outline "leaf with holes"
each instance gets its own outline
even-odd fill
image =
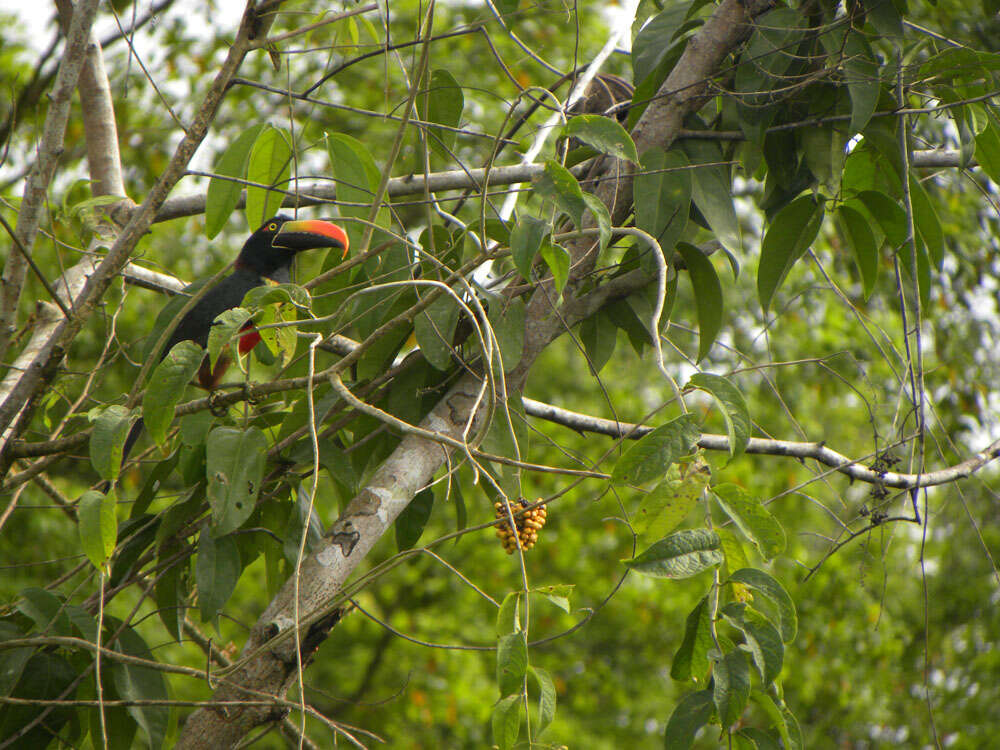
[[[674,464],[668,468],[665,478],[643,497],[638,508],[631,516],[633,528],[644,539],[659,539],[674,530],[687,516],[697,504],[711,477],[709,466],[700,458],[688,463]]]
[[[212,512],[213,523],[212,532],[217,537],[223,536],[239,528],[252,513],[263,480],[268,444],[267,438],[259,428],[251,427],[245,430],[224,426],[212,429],[206,444],[206,472],[208,480],[207,493]]]

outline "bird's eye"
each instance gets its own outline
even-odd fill
[[[272,222],[267,225],[267,230],[272,232],[278,230],[278,225],[274,222]]]

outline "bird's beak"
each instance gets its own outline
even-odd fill
[[[285,222],[279,229],[272,242],[272,246],[297,251],[327,247],[342,248],[344,257],[348,254],[349,243],[347,233],[339,226],[328,221],[320,220],[297,220]]]

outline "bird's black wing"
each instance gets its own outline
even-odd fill
[[[219,282],[216,286],[209,290],[181,320],[175,329],[160,357],[165,356],[175,344],[185,340],[191,340],[203,347],[207,347],[207,341],[211,326],[216,317],[225,311],[239,306],[247,292],[265,282],[257,273],[244,269],[238,269]]]

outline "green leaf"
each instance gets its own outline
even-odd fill
[[[731,528],[726,527],[717,529],[722,544],[722,548],[726,559],[726,570],[730,573],[733,571],[750,566],[749,557],[743,543],[742,538]]]
[[[146,734],[150,747],[154,750],[162,747],[170,719],[170,707],[164,704],[170,699],[163,673],[154,668],[124,662],[112,661],[112,672],[115,686],[122,699],[130,701],[151,701],[161,705],[145,705],[129,706],[128,711]],[[154,662],[154,657],[141,637],[130,627],[126,627],[120,634],[116,643],[116,649],[122,653]]]
[[[104,570],[107,562],[113,553],[117,542],[116,497],[114,490],[110,489],[107,494],[92,490],[84,493],[78,501],[77,510],[79,532],[83,550],[96,569]]]
[[[251,312],[241,307],[235,307],[224,312],[215,319],[209,332],[207,343],[210,367],[214,369],[220,355],[225,346],[230,343],[239,330],[251,319]]]
[[[754,568],[743,568],[733,573],[728,580],[729,583],[742,583],[760,593],[775,605],[779,619],[778,628],[782,635],[783,642],[788,643],[795,639],[797,628],[797,616],[793,601],[786,591],[779,582],[764,571]]]
[[[522,696],[518,695],[509,695],[498,702],[493,710],[491,723],[494,743],[500,750],[511,750],[518,737],[521,720]]]
[[[610,212],[605,204],[596,196],[590,193],[582,193],[588,208],[594,216],[598,226],[600,245],[602,251],[608,247],[612,237],[612,224]]]
[[[434,490],[428,487],[418,492],[398,516],[395,522],[395,532],[397,547],[399,551],[412,548],[418,541],[430,517],[434,502]]]
[[[204,358],[204,350],[193,341],[185,340],[176,344],[152,372],[143,400],[143,418],[147,430],[158,445],[163,446],[166,440],[168,430],[173,420],[175,408],[189,382],[198,370]]]
[[[878,191],[870,190],[857,193],[858,202],[849,201],[845,204],[854,207],[863,206],[865,211],[872,217],[885,235],[894,251],[898,251],[907,241],[908,234],[906,216],[905,212],[898,202],[886,194]]]
[[[211,431],[206,447],[206,471],[208,480],[207,495],[212,510],[213,534],[218,538],[239,528],[252,513],[263,480],[268,444],[267,438],[259,428],[253,427],[244,430],[220,425]]]
[[[20,679],[25,667],[35,650],[32,646],[4,650],[4,659],[0,661],[0,696],[8,698]],[[11,639],[21,638],[24,634],[12,627],[9,631],[6,627],[0,627],[0,641]]]
[[[874,235],[866,219],[862,213],[848,203],[844,203],[837,210],[837,221],[842,236],[852,249],[862,278],[864,290],[864,299],[869,299],[877,281],[879,261],[878,248]]]
[[[62,599],[50,592],[36,587],[29,587],[19,592],[20,599],[17,603],[17,609],[35,623],[37,630],[45,632],[51,632],[57,635],[72,635],[71,622]]]
[[[451,366],[454,336],[460,313],[458,305],[451,295],[446,293],[441,295],[430,304],[427,309],[418,314],[414,322],[414,331],[417,343],[428,362],[438,370],[445,371]]]
[[[806,21],[800,12],[782,6],[761,15],[755,19],[753,32],[745,47],[735,74],[734,86],[738,96],[740,125],[751,142],[760,143],[763,138],[763,130],[774,115],[774,107],[768,106],[774,103],[775,97],[772,92],[787,87],[786,71],[796,58],[798,42],[802,35]]]
[[[539,690],[539,702],[538,706],[539,718],[536,734],[541,734],[551,723],[556,713],[557,699],[557,694],[554,682],[549,672],[541,667],[528,666],[528,672],[535,680]]]
[[[556,205],[557,209],[566,213],[578,228],[582,227],[583,212],[587,207],[582,191],[575,177],[562,165],[552,160],[547,160],[543,171],[533,179],[533,191]]]
[[[567,613],[571,613],[571,609],[569,597],[575,587],[575,584],[555,584],[531,589],[531,592],[539,594],[547,599],[553,604]]]
[[[920,236],[923,240],[930,258],[936,268],[940,269],[944,254],[944,237],[942,227],[934,204],[930,199],[921,182],[911,174],[909,180],[911,202],[915,227]]]
[[[680,646],[674,656],[670,674],[673,680],[682,681],[693,679],[700,682],[704,681],[711,665],[708,653],[714,646],[710,623],[710,615],[707,596],[702,598],[686,618],[684,637]]]
[[[644,539],[660,539],[675,529],[688,515],[698,502],[711,477],[709,466],[701,459],[691,462],[671,465],[668,469],[665,478],[643,497],[641,503],[630,519],[634,529]]]
[[[118,478],[122,460],[123,446],[133,421],[130,410],[120,405],[112,405],[102,410],[95,421],[89,443],[90,463],[103,479],[113,482]]]
[[[678,242],[675,249],[683,258],[693,287],[699,327],[699,348],[698,361],[702,360],[709,352],[721,328],[724,309],[722,286],[711,260],[695,246],[685,242]]]
[[[542,245],[542,241],[550,231],[550,227],[547,222],[532,216],[523,216],[519,218],[510,234],[510,244],[512,259],[516,268],[526,281],[532,281],[531,273],[535,258]]]
[[[713,693],[708,690],[701,690],[684,696],[673,711],[667,723],[664,740],[664,747],[668,750],[686,750],[691,747],[698,731],[709,722],[714,712]]]
[[[780,674],[783,664],[784,648],[780,634],[774,626],[766,619],[751,609],[746,608],[742,622],[738,627],[744,634],[746,645],[758,671],[763,685],[767,686]]]
[[[219,614],[231,596],[242,572],[241,558],[236,541],[232,536],[213,537],[209,527],[204,527],[199,536],[196,570],[196,580],[198,588],[198,603],[203,621],[217,623]]]
[[[680,145],[694,168],[690,170],[692,186],[692,200],[705,219],[716,239],[731,253],[742,254],[741,230],[734,206],[731,172],[719,143],[707,140],[690,139],[682,141]]]
[[[525,332],[526,311],[524,302],[517,298],[506,302],[498,297],[495,303],[491,302],[488,317],[497,341],[505,370],[510,371],[520,361],[523,351]]]
[[[879,70],[867,41],[859,31],[851,28],[847,34],[844,46],[845,59],[844,64],[845,75],[852,106],[850,129],[851,133],[858,133],[864,130],[875,111],[881,91],[879,77]]]
[[[652,18],[637,34],[632,44],[631,53],[633,73],[633,81],[638,84],[654,71],[666,57],[670,49],[676,42],[674,38],[686,19],[689,9],[688,4],[679,3],[671,5]]]
[[[875,2],[865,3],[865,9],[868,21],[872,23],[879,35],[891,39],[902,37],[903,32],[901,15],[893,0],[888,0],[884,2]]]
[[[336,133],[327,135],[327,147],[332,172],[335,180],[339,215],[367,220],[380,180],[380,172],[368,149],[362,142],[348,135]],[[346,221],[346,227],[352,247],[360,248],[365,228],[361,223]],[[376,217],[376,223],[382,226],[389,226],[388,210],[382,207]]]
[[[239,180],[244,180],[252,148],[265,125],[258,124],[244,130],[227,148],[216,162],[213,171],[215,175],[211,178],[207,191],[205,213],[205,233],[209,239],[214,238],[223,228],[237,205],[244,186]],[[221,179],[227,177],[235,179]]]
[[[703,390],[712,396],[722,411],[725,420],[730,446],[730,455],[735,458],[744,452],[749,441],[752,425],[748,407],[742,393],[726,378],[710,373],[697,373],[690,378],[686,388]]]
[[[780,709],[771,696],[755,687],[751,692],[751,699],[761,707],[770,719],[773,725],[778,731],[782,740],[782,747],[788,750],[802,750],[804,747],[798,725],[791,713],[783,705]],[[790,717],[792,724],[788,724]]]
[[[775,737],[755,727],[743,727],[733,737],[739,742],[750,743],[740,746],[738,750],[783,750]]]
[[[520,693],[523,687],[527,666],[527,645],[525,633],[521,631],[500,636],[497,643],[497,681],[501,697]]]
[[[273,303],[264,306],[258,313],[257,331],[264,346],[254,347],[253,352],[259,361],[266,365],[271,365],[277,362],[279,367],[284,367],[293,359],[298,340],[297,329],[292,325],[281,325],[293,323],[299,319],[295,306],[289,303]],[[246,372],[245,356],[240,359],[240,368]]]
[[[823,205],[809,194],[798,198],[781,209],[774,217],[763,239],[757,281],[759,297],[763,310],[767,312],[774,295],[784,280],[794,263],[806,253],[817,236],[824,214]]]
[[[496,626],[498,640],[502,636],[518,632],[522,629],[519,618],[520,596],[520,592],[514,591],[508,593],[503,600],[498,611]]]
[[[638,572],[654,577],[677,579],[688,578],[721,564],[724,559],[720,548],[721,544],[718,536],[714,531],[706,529],[690,529],[674,533],[655,543],[631,560],[624,561],[625,565]]]
[[[432,71],[428,88],[428,106],[427,121],[455,128],[459,126],[464,106],[464,95],[461,86],[451,73],[446,68]],[[432,151],[446,159],[452,158],[450,151],[454,145],[457,133],[453,130],[429,127],[427,131],[428,143]]]
[[[580,337],[584,347],[589,365],[593,374],[598,374],[609,361],[615,350],[617,339],[617,327],[608,315],[601,310],[582,321],[580,329]]]
[[[682,457],[691,454],[700,437],[700,433],[692,415],[682,415],[644,436],[630,447],[617,462],[612,474],[612,481],[618,483],[641,484],[652,479],[663,477],[670,465]]]
[[[563,128],[561,135],[568,138],[573,137],[601,152],[622,160],[627,160],[637,164],[638,158],[635,145],[630,135],[616,119],[600,115],[586,114],[572,117]]]
[[[821,185],[825,186],[830,194],[835,194],[840,183],[846,156],[847,135],[842,128],[831,126],[813,126],[802,131],[799,135],[804,161],[809,170]]]
[[[183,582],[188,565],[186,560],[180,563],[169,564],[157,576],[153,595],[159,617],[171,638],[180,643],[183,636],[183,623],[186,610],[185,601],[186,593]],[[170,544],[159,549],[158,562],[163,563],[171,555],[178,551],[178,545]]]
[[[658,147],[644,152],[641,159],[641,171],[635,176],[633,184],[633,196],[635,204],[636,226],[651,235],[660,245],[665,258],[669,259],[671,253],[686,227],[690,210],[692,183],[688,161],[685,155],[679,151],[666,152]]]
[[[290,139],[285,130],[269,126],[260,133],[254,142],[247,167],[247,181],[285,190],[291,169],[291,162],[293,153]],[[257,228],[267,219],[277,213],[284,198],[284,193],[248,185],[246,192],[246,217],[251,228]]]
[[[303,287],[291,283],[269,284],[254,287],[245,294],[241,306],[251,311],[256,311],[277,303],[287,303],[303,310],[310,310],[312,301],[309,292]]]
[[[746,653],[741,650],[736,650],[728,653],[716,663],[713,672],[713,700],[722,726],[725,731],[740,719],[749,699],[750,691],[750,673]]]
[[[560,245],[546,241],[541,248],[541,256],[546,263],[552,273],[555,286],[557,293],[561,296],[563,290],[568,280],[570,261],[570,256],[568,251]]]
[[[1000,184],[1000,123],[991,118],[990,124],[976,136],[975,158],[981,168],[995,184]]]

